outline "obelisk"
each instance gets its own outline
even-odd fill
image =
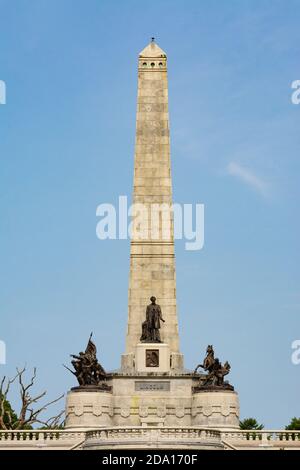
[[[132,448],[136,442],[139,449],[160,448],[212,448],[212,437],[218,427],[227,429],[239,428],[239,406],[237,393],[225,386],[201,389],[201,376],[183,368],[183,357],[179,350],[178,326],[177,321],[173,222],[170,207],[172,203],[166,55],[153,41],[139,55],[138,92],[133,201],[133,225],[131,241],[128,322],[126,350],[122,357],[122,368],[103,375],[107,378],[104,385],[95,389],[88,385],[69,390],[66,406],[66,428],[82,431],[91,430],[86,440],[85,448],[93,449]],[[152,209],[158,206],[170,209],[164,213],[164,222],[152,217]],[[203,427],[213,427],[212,433],[201,432]],[[208,436],[208,444],[202,441]]]
[[[160,331],[162,342],[168,344],[170,349],[171,368],[182,368],[182,356],[179,352],[178,324],[176,306],[176,279],[174,249],[173,216],[172,211],[162,211],[161,216],[157,218],[157,205],[164,207],[172,207],[172,186],[170,162],[170,150],[168,98],[167,63],[166,53],[153,40],[139,55],[138,68],[138,87],[134,174],[133,203],[136,206],[142,205],[146,212],[140,212],[139,216],[143,218],[143,236],[134,227],[131,239],[130,266],[128,308],[128,320],[126,344],[126,353],[123,357],[123,366],[128,368],[134,359],[135,349],[140,340],[142,323],[145,319],[146,306],[150,303],[150,297],[155,296],[161,308],[165,321]],[[155,212],[156,216],[152,217]]]

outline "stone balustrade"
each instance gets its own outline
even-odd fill
[[[53,450],[65,450],[75,448],[83,443],[85,439],[85,432],[75,432],[60,430],[16,430],[14,431],[0,431],[0,450],[10,450],[15,449],[24,450],[28,449],[33,450],[40,450],[44,449]]]
[[[221,431],[221,438],[224,445],[228,444],[228,448],[243,449],[249,449],[275,448],[279,449],[292,448],[296,448],[300,450],[300,431],[278,430],[241,430],[237,431]]]
[[[116,427],[87,431],[84,449],[92,449],[125,448],[141,449],[144,448],[158,448],[199,449],[203,448],[220,449],[224,448],[221,442],[221,431],[210,429],[203,429],[192,427],[168,427],[146,426],[144,427],[123,427],[125,428]]]
[[[87,450],[100,449],[144,449],[174,448],[183,449],[247,450],[262,449],[300,449],[300,431],[276,430],[267,430],[253,431],[235,430],[231,431],[217,430],[198,427],[178,427],[134,426],[132,427],[106,427],[88,431],[40,430],[0,431],[0,450],[73,450],[83,448]]]

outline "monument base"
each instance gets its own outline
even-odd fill
[[[192,405],[192,425],[201,426],[208,428],[221,429],[239,429],[239,402],[237,393],[231,390],[221,389],[212,391],[210,390],[198,388],[193,388]]]
[[[121,373],[108,373],[107,384],[112,387],[112,391],[87,391],[78,387],[68,393],[66,405],[66,429],[88,429],[106,426],[191,426],[191,411],[192,389],[198,383],[198,379],[191,373],[171,375],[167,372],[153,373],[141,372],[129,375]]]
[[[73,429],[80,430],[93,429],[106,426],[113,426],[113,396],[111,391],[103,390],[93,386],[90,387],[76,387],[68,392],[66,402],[66,429]]]
[[[136,426],[146,427],[157,426],[196,426],[213,429],[237,429],[239,425],[239,403],[237,393],[229,390],[209,391],[194,391],[199,382],[199,375],[195,377],[194,373],[171,374],[167,372],[155,373],[144,373],[140,372],[130,375],[119,373],[108,374],[107,385],[112,387],[112,391],[96,391],[72,390],[68,393],[66,408],[66,429],[94,429],[111,426],[117,427]]]
[[[207,375],[197,374],[179,369],[172,368],[172,364],[178,367],[183,363],[181,354],[172,355],[168,343],[138,343],[134,354],[126,356],[128,368],[119,372],[107,373],[105,381],[97,386],[91,385],[80,387],[75,387],[68,393],[66,409],[66,429],[83,430],[105,428],[123,429],[132,427],[139,428],[191,427],[211,429],[237,429],[239,425],[239,406],[238,397],[232,386],[226,383],[221,386],[204,385],[207,381]]]

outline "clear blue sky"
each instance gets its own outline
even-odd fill
[[[96,237],[96,206],[103,202],[116,203],[119,195],[131,195],[132,188],[137,80],[137,56],[153,35],[168,55],[173,184],[175,202],[204,202],[206,210],[205,248],[198,252],[185,252],[183,242],[176,243],[178,299],[181,345],[187,367],[192,368],[202,359],[207,343],[213,344],[221,360],[228,359],[232,366],[231,381],[239,392],[242,417],[254,416],[268,428],[279,428],[287,424],[292,416],[299,415],[300,366],[291,363],[291,341],[300,338],[299,175],[300,107],[291,103],[291,82],[300,78],[300,2],[295,0],[196,0],[125,1],[97,0],[0,0],[0,78],[7,84],[7,104],[0,106],[0,179],[1,243],[0,248],[0,338],[7,343],[7,366],[0,366],[0,374],[12,375],[16,365],[38,368],[38,390],[46,388],[51,398],[68,390],[74,383],[73,377],[60,365],[85,346],[90,331],[94,331],[100,360],[107,370],[118,368],[125,341],[129,255],[129,241],[99,241]]]

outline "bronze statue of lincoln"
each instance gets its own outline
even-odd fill
[[[152,342],[157,343],[161,342],[160,334],[161,322],[165,322],[162,316],[161,307],[156,303],[156,299],[153,295],[150,299],[152,303],[148,305],[146,311],[146,319],[142,325],[142,334],[140,338],[141,342]]]

